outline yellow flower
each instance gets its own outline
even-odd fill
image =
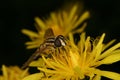
[[[0,75],[0,80],[23,80],[21,79],[28,75],[28,71],[27,73],[28,69],[24,70],[21,70],[19,67],[15,66],[6,67],[5,65],[2,65],[2,73],[4,74]]]
[[[36,73],[28,76],[23,79],[24,80],[60,80],[82,80],[87,78],[85,77],[89,77],[89,80],[101,80],[102,75],[103,76],[112,79],[116,80],[120,80],[120,74],[113,72],[101,70],[97,68],[99,66],[103,64],[107,64],[105,65],[111,64],[115,62],[120,61],[120,43],[117,44],[111,47],[109,46],[116,40],[113,40],[106,44],[103,44],[103,41],[105,36],[104,32],[100,38],[96,38],[95,40],[91,40],[90,36],[89,35],[86,39],[85,33],[82,33],[80,36],[80,40],[76,46],[74,43],[74,42],[73,38],[71,34],[69,36],[70,38],[69,45],[67,45],[64,47],[65,49],[62,48],[58,50],[58,49],[55,50],[57,51],[52,54],[50,55],[52,56],[47,58],[44,56],[43,55],[41,59],[40,57],[38,61],[34,61],[29,65],[34,66],[36,66],[40,72],[41,73]],[[111,48],[108,48],[109,47]]]
[[[78,4],[76,4],[68,11],[69,10],[64,10],[64,9],[60,11],[56,12],[58,11],[54,12],[51,12],[49,17],[48,18],[44,20],[40,18],[36,17],[35,19],[36,23],[35,27],[36,25],[37,32],[32,31],[27,29],[23,29],[22,32],[23,33],[28,36],[31,40],[31,41],[26,42],[27,47],[28,49],[35,48],[39,47],[42,42],[43,42],[44,38],[44,36],[46,29],[51,28],[54,30],[54,32],[53,30],[55,36],[59,35],[68,36],[69,32],[75,33],[79,33],[83,31],[87,24],[85,21],[84,23],[82,22],[89,18],[89,16],[90,16],[88,11],[86,11],[81,15],[77,13],[79,10]],[[82,27],[77,29],[76,28],[82,23],[83,23]]]

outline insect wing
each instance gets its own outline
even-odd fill
[[[45,43],[44,41],[42,45],[41,43],[41,46],[37,49],[35,53],[33,53],[31,57],[26,61],[28,62],[24,62],[26,63],[22,66],[22,69],[26,68],[31,62],[39,56],[41,52],[45,50],[46,46],[43,46],[47,44],[48,41],[49,43],[48,42],[49,46],[51,43],[50,42],[54,40],[53,37],[54,39],[54,34],[52,29],[50,28],[48,28],[45,33],[44,35]],[[47,41],[47,42],[46,43],[46,41]]]
[[[40,54],[38,53],[40,53],[38,48],[35,53],[31,54],[33,55],[31,56],[30,57],[25,63],[22,67],[22,69],[26,68],[31,62],[32,61],[37,58]]]
[[[44,38],[45,40],[49,38],[54,38],[55,37],[53,32],[52,28],[48,28],[45,33],[44,36]]]

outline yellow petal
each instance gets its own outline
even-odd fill
[[[54,12],[50,14],[51,18],[55,25],[58,24],[59,24],[58,21],[56,14]]]
[[[9,79],[8,78],[8,74],[7,69],[5,65],[2,65],[3,77],[4,75],[5,80]]]
[[[118,54],[114,54],[107,57],[100,61],[102,65],[103,64],[111,64],[115,62],[120,61],[120,51]]]
[[[28,75],[28,68],[26,69],[21,73],[20,77],[23,78],[25,76],[26,76],[27,73]]]
[[[78,30],[73,31],[73,33],[80,33],[85,30],[85,29],[87,25],[87,23],[84,23],[82,27],[77,29]]]
[[[28,76],[21,80],[41,80],[41,78],[45,75],[42,73],[35,73],[37,74],[33,74]]]
[[[99,60],[104,58],[105,57],[111,55],[109,54],[113,52],[111,51],[113,51],[120,47],[120,43],[117,44],[109,49],[107,50],[102,54],[101,55],[99,58]]]
[[[104,46],[102,51],[103,51],[113,44],[116,40],[114,39],[112,40],[106,44]]]
[[[58,13],[58,16],[59,26],[64,27],[63,24],[64,26],[64,20],[63,22],[64,15],[62,19],[62,14],[60,13]]]
[[[39,18],[37,16],[35,19],[36,22],[39,26],[41,30],[45,30],[46,26],[45,22]]]
[[[42,41],[39,40],[35,40],[33,41],[29,41],[24,44],[28,45],[32,45],[40,43],[38,44],[41,45],[39,44],[43,41],[41,40]]]
[[[29,41],[24,44],[27,45],[27,49],[38,48],[42,42],[41,41],[43,40],[39,41],[35,40],[37,41]]]
[[[37,33],[27,29],[22,29],[22,33],[30,37],[38,37],[39,35]]]
[[[28,65],[30,66],[39,67],[43,67],[45,64],[43,60],[44,59],[39,58],[37,61],[33,61]]]
[[[34,49],[40,47],[37,45],[29,45],[25,48],[28,49]]]
[[[113,80],[120,80],[120,74],[114,72],[106,71],[102,71],[97,69],[93,69],[95,70],[92,72],[94,72],[98,75],[99,75],[109,78]]]
[[[101,80],[101,76],[100,75],[96,75],[93,79],[90,80]]]
[[[85,12],[84,12],[82,16],[78,19],[76,23],[73,27],[76,27],[80,24],[85,20],[89,18],[90,17],[90,13],[87,11]]]
[[[83,73],[82,73],[80,68],[79,67],[75,67],[74,69],[77,74],[78,75],[80,79],[84,79],[85,77]]]
[[[34,49],[39,47],[40,46],[32,45],[31,46],[27,46],[26,49]]]
[[[74,6],[73,7],[70,12],[70,14],[68,19],[70,22],[73,18],[78,7],[76,5]]]

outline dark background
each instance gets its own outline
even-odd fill
[[[39,16],[44,16],[48,14],[49,14],[50,11],[53,11],[59,8],[64,2],[64,0],[8,0],[0,1],[0,65],[4,64],[7,65],[22,65],[32,52],[32,50],[26,50],[25,47],[24,43],[30,39],[26,36],[22,34],[20,30],[24,28],[31,29],[35,30],[34,23],[34,17]],[[106,33],[106,36],[105,41],[109,41],[115,38],[117,39],[117,43],[118,42],[120,41],[120,18],[120,1],[118,0],[86,0],[84,1],[85,9],[90,10],[91,14],[91,18],[92,19],[88,20],[88,25],[86,29],[88,35],[95,37],[99,36],[100,35],[104,32]],[[119,63],[115,63],[114,65],[116,66],[120,66]],[[115,68],[114,71],[120,72]],[[72,1],[70,0],[66,0],[67,2]],[[109,66],[112,68],[115,66]]]

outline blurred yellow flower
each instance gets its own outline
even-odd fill
[[[17,66],[13,66],[7,67],[4,65],[2,65],[2,75],[0,75],[0,80],[21,80],[26,76],[28,75],[28,69],[24,70],[22,70]]]
[[[33,74],[26,77],[22,80],[82,80],[87,78],[85,77],[89,77],[89,80],[101,80],[102,75],[103,76],[112,79],[116,80],[120,80],[120,74],[113,72],[101,70],[97,68],[99,66],[103,64],[107,64],[105,65],[111,64],[115,62],[120,61],[120,43],[117,44],[111,47],[109,46],[116,40],[113,40],[106,44],[103,44],[103,41],[105,36],[104,32],[100,38],[96,38],[95,40],[91,40],[91,37],[89,36],[86,38],[85,32],[80,35],[80,40],[76,46],[74,43],[74,42],[72,34],[69,34],[69,39],[71,40],[67,43],[70,43],[64,47],[64,49],[62,48],[58,50],[57,48],[56,51],[56,52],[52,54],[51,53],[51,57],[47,57],[47,59],[43,54],[42,58],[38,58],[40,59],[36,61],[34,61],[29,65],[37,67],[40,72],[38,73]],[[111,48],[108,48],[109,47]]]
[[[88,11],[86,11],[82,14],[82,12],[80,13],[83,15],[78,14],[79,13],[76,13],[80,11],[78,5],[79,4],[75,4],[68,12],[68,10],[64,10],[64,9],[60,11],[56,12],[58,11],[54,12],[51,12],[50,16],[46,19],[44,20],[40,18],[36,17],[35,19],[36,23],[36,25],[35,25],[38,32],[36,32],[26,29],[22,29],[22,33],[23,33],[29,37],[30,37],[31,41],[26,42],[27,47],[28,49],[35,48],[39,47],[42,42],[43,42],[44,38],[44,36],[46,29],[51,28],[55,31],[54,32],[55,36],[59,35],[68,36],[69,32],[76,33],[81,33],[83,31],[87,24],[86,22],[83,23],[83,21],[84,21],[90,17],[90,15]],[[82,22],[83,24],[82,27],[77,29],[76,29]]]

